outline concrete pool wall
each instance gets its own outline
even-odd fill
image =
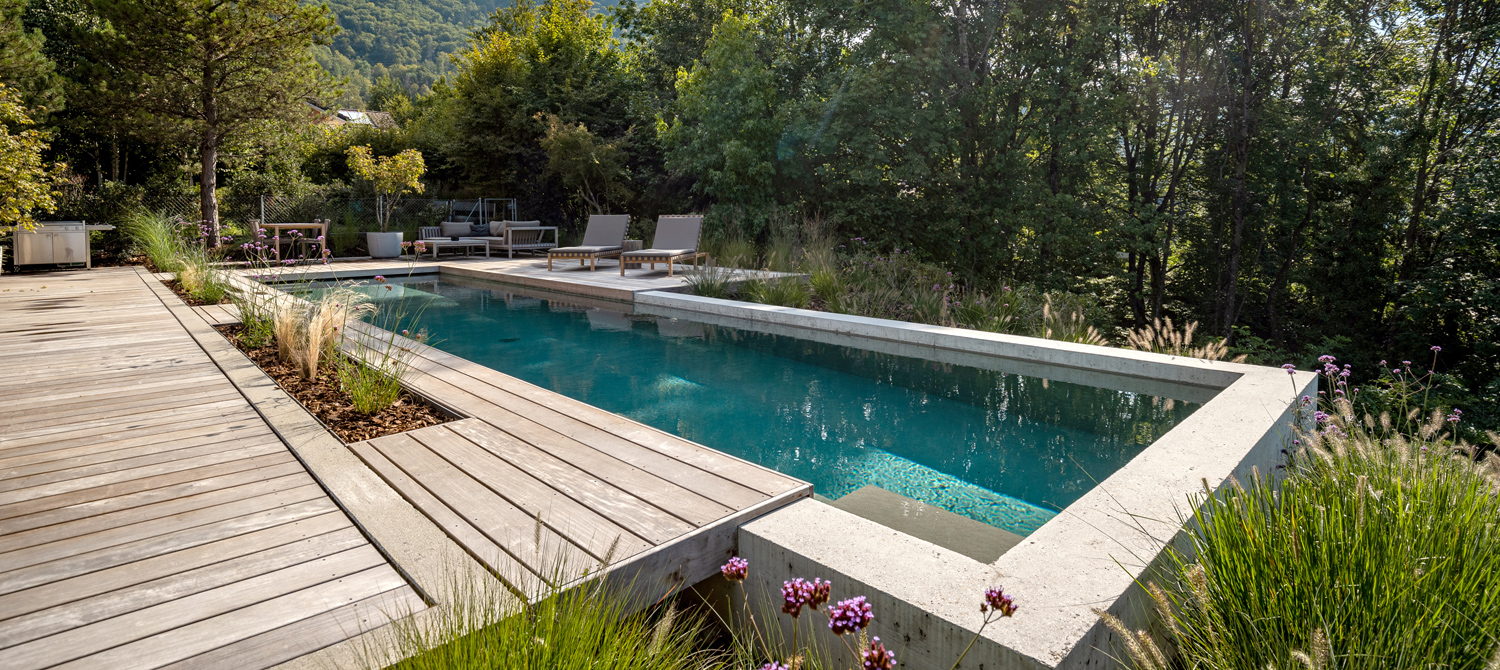
[[[963,663],[968,668],[1111,668],[1124,655],[1092,610],[1108,610],[1133,627],[1149,625],[1153,616],[1141,583],[1151,580],[1168,544],[1183,544],[1182,524],[1195,500],[1235,479],[1274,474],[1292,437],[1298,397],[1316,395],[1317,379],[1314,373],[1189,358],[668,293],[646,292],[636,295],[636,311],[661,317],[703,319],[744,327],[820,339],[833,335],[875,339],[905,348],[902,354],[933,358],[994,357],[997,365],[1030,375],[1203,401],[1201,408],[993,563],[986,564],[814,500],[799,502],[740,527],[739,553],[751,562],[750,594],[766,593],[774,606],[782,581],[796,577],[832,579],[834,599],[867,595],[877,616],[869,632],[888,641],[903,667],[948,669],[983,621],[979,608],[985,587],[1001,586],[1020,603],[1016,617],[990,625]]]

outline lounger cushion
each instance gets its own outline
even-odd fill
[[[649,250],[630,251],[622,254],[627,257],[673,257],[687,255],[695,253],[695,249],[647,249]]]
[[[611,246],[590,245],[586,246],[580,246],[550,249],[549,253],[572,253],[576,254],[601,253],[620,250],[622,246]]]
[[[699,243],[703,217],[695,215],[664,215],[659,217],[651,248],[658,250],[687,249],[695,248]]]
[[[583,241],[581,247],[594,247],[617,248],[622,247],[628,225],[628,215],[591,215],[588,222]]]

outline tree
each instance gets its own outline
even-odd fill
[[[41,155],[47,148],[44,135],[37,130],[29,129],[16,133],[11,132],[11,126],[30,126],[33,122],[20,102],[20,94],[10,87],[0,84],[0,229],[15,227],[30,229],[34,227],[32,212],[38,210],[50,211],[54,207],[55,189],[65,166],[47,164]]]
[[[425,189],[420,180],[425,171],[424,159],[420,151],[407,149],[394,156],[374,157],[370,146],[350,146],[346,152],[350,169],[360,178],[370,183],[377,196],[377,219],[382,232],[386,231],[391,213],[404,195],[410,192],[420,193]]]
[[[33,111],[38,118],[44,118],[61,107],[63,99],[62,80],[55,72],[56,65],[44,52],[45,38],[40,30],[28,30],[21,20],[28,4],[23,0],[0,0],[0,81],[6,84],[19,98],[18,103]]]
[[[201,215],[218,239],[219,216],[216,189],[220,150],[232,142],[248,142],[279,124],[307,120],[306,99],[329,94],[329,79],[310,54],[311,47],[328,43],[337,29],[326,5],[301,6],[294,0],[98,0],[96,7],[109,26],[92,36],[92,56],[109,70],[102,94],[114,107],[166,133],[190,136],[198,140]]]
[[[604,205],[610,198],[628,198],[630,194],[620,181],[625,172],[622,148],[623,141],[603,141],[590,132],[584,124],[567,124],[553,114],[540,115],[546,127],[540,143],[549,156],[549,170],[560,177],[569,188],[577,189],[580,195],[597,214],[606,214]]]

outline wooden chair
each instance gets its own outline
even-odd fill
[[[696,268],[699,259],[705,258],[707,254],[696,249],[700,242],[703,217],[696,215],[663,215],[659,217],[651,249],[624,252],[621,257],[620,274],[624,276],[627,263],[639,263],[650,264],[653,271],[657,263],[666,263],[668,276],[673,276],[674,263],[680,260],[692,260]]]

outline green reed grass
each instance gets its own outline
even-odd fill
[[[1330,419],[1328,435],[1302,436],[1312,444],[1298,454],[1278,490],[1262,477],[1229,487],[1200,505],[1188,528],[1196,563],[1180,560],[1175,580],[1155,595],[1184,668],[1308,668],[1495,668],[1500,661],[1500,508],[1492,461],[1475,464],[1469,454],[1436,432],[1440,416],[1416,439],[1380,432],[1372,420],[1356,426],[1347,415]],[[1163,667],[1161,654],[1140,637],[1128,649],[1138,668]]]
[[[402,618],[387,629],[377,645],[367,646],[360,655],[362,667],[398,670],[466,670],[493,669],[536,670],[715,670],[725,667],[726,655],[706,648],[704,615],[668,604],[635,612],[625,590],[612,588],[594,579],[567,588],[550,588],[525,601],[483,577],[455,579],[449,592],[427,616]],[[565,583],[567,579],[552,579],[552,583]]]
[[[741,297],[749,302],[798,308],[804,308],[809,305],[811,297],[807,284],[798,275],[778,278],[753,280],[745,283],[741,289]]]
[[[126,235],[136,249],[147,257],[156,272],[178,272],[182,266],[181,257],[186,250],[186,245],[174,220],[162,215],[142,211],[138,211],[127,215],[122,226]]]

